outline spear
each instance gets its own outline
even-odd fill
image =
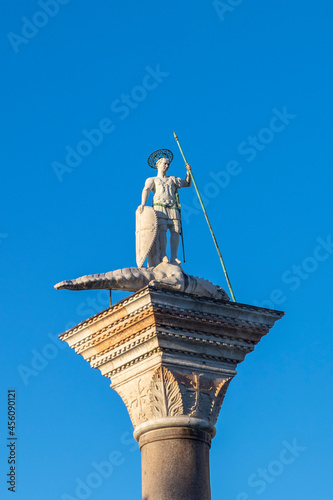
[[[190,175],[198,197],[201,206],[208,225],[221,263],[224,273],[233,301],[236,302],[236,301],[230,281],[223,259],[222,255],[209,219],[198,188],[193,174],[192,170],[190,170]],[[180,151],[184,160],[185,164],[188,164],[184,154],[175,131],[173,131],[174,137],[178,145]]]

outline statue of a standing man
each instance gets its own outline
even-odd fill
[[[170,176],[166,175],[173,157],[172,151],[167,150],[158,150],[151,154],[148,159],[148,163],[152,168],[156,168],[158,172],[156,177],[151,177],[146,180],[142,195],[142,199],[141,204],[138,208],[138,214],[142,214],[148,200],[149,192],[154,192],[153,203],[153,208],[157,217],[157,226],[156,237],[148,255],[148,267],[155,267],[162,262],[169,262],[166,252],[167,246],[167,230],[169,229],[171,234],[170,239],[170,263],[179,265],[180,261],[177,256],[180,235],[182,230],[181,225],[180,208],[178,202],[177,195],[178,189],[191,186],[190,164],[186,164],[187,174],[184,180],[178,177]]]

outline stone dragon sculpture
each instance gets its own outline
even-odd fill
[[[180,266],[162,262],[162,263],[155,267],[145,268],[139,268],[133,267],[120,269],[100,274],[95,274],[83,276],[76,279],[63,281],[55,285],[56,289],[82,290],[95,289],[104,289],[130,291],[137,291],[148,285],[194,294],[198,296],[208,297],[220,300],[230,300],[226,292],[220,287],[202,278],[196,277],[186,274]]]

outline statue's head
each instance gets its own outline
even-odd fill
[[[165,158],[161,157],[156,163],[156,167],[160,173],[166,173],[169,168],[171,162],[170,162],[169,158]]]
[[[163,160],[167,160],[169,166],[173,158],[173,154],[170,150],[166,149],[159,149],[150,154],[147,161],[149,166],[152,168],[156,169],[158,168],[158,164]]]

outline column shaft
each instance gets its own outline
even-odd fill
[[[209,454],[211,438],[208,432],[197,429],[182,427],[174,427],[149,431],[140,437],[139,445],[142,453],[142,500],[211,500],[210,487]]]

